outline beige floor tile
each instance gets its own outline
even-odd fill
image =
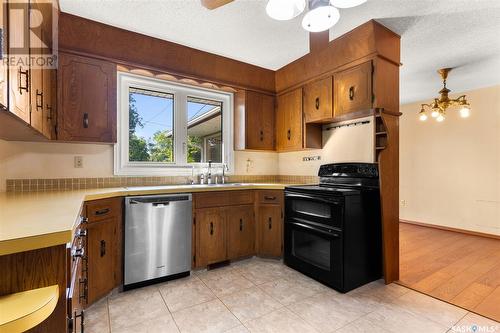
[[[169,312],[159,292],[156,287],[147,287],[121,293],[113,297],[110,297],[108,301],[109,307],[109,313],[112,332],[133,326],[146,321],[168,315]]]
[[[241,325],[224,332],[227,333],[250,333],[250,332],[245,326]]]
[[[167,305],[168,309],[172,312],[217,298],[207,286],[196,276],[191,276],[189,277],[168,282],[161,285],[159,287],[160,292]]]
[[[289,305],[319,293],[327,291],[327,287],[309,278],[289,278],[285,279],[279,279],[259,285],[262,290],[284,305]]]
[[[395,283],[388,284],[387,286],[383,280],[377,280],[360,287],[348,293],[350,295],[359,295],[365,298],[377,300],[385,302],[390,302],[395,300],[408,293],[411,290]]]
[[[378,328],[385,329],[386,332],[399,333],[403,332],[408,333],[445,333],[448,329],[448,327],[439,324],[424,317],[405,310],[397,305],[391,304],[387,304],[381,306],[377,311],[370,313],[363,318]]]
[[[172,314],[168,314],[136,324],[136,325],[121,329],[113,330],[112,333],[174,333],[178,333],[179,331],[171,315]],[[87,330],[84,331],[87,332]]]
[[[85,314],[85,332],[90,333],[106,333],[110,332],[109,321],[107,298],[104,298],[97,303],[86,309]]]
[[[242,276],[238,271],[231,267],[223,268],[209,271],[198,274],[198,276],[212,291],[217,297],[219,297],[233,293],[240,290],[248,288],[253,286],[254,284]]]
[[[495,321],[470,312],[469,313],[462,318],[462,319],[452,326],[448,332],[452,333],[475,332],[500,333],[500,322]]]
[[[388,333],[388,330],[382,327],[377,326],[374,322],[364,317],[362,317],[350,323],[335,331],[335,333]],[[424,333],[426,332],[421,332]]]
[[[241,324],[238,320],[224,305],[219,299],[193,306],[173,313],[173,317],[179,328],[182,333],[214,333],[223,332],[236,327]]]
[[[466,315],[468,311],[436,299],[415,291],[411,291],[396,300],[394,304],[402,309],[412,312],[419,316],[426,318],[444,326],[450,327]]]
[[[276,260],[265,260],[259,259],[236,267],[239,272],[247,279],[256,285],[257,285],[272,281],[282,278],[286,277],[288,272],[287,267],[283,265],[280,261]]]
[[[305,320],[314,327],[321,332],[331,332],[346,325],[351,322],[376,309],[376,305],[371,302],[364,302],[364,300],[344,294],[337,293],[333,291],[330,291],[316,295],[294,304],[288,306],[288,308]]]
[[[308,333],[317,332],[314,328],[289,310],[285,308],[282,308],[274,311],[268,314],[253,320],[246,322],[245,325],[251,333],[259,333],[263,332],[274,333]]]
[[[279,308],[283,306],[282,305],[255,286],[250,288],[239,291],[223,297],[220,299],[236,317],[242,322],[259,317]]]

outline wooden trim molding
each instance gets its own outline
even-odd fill
[[[71,51],[105,58],[119,64],[146,65],[150,68],[175,75],[179,75],[188,78],[201,78],[219,84],[274,93],[275,87],[275,72],[271,70],[167,41],[101,23],[62,12],[59,18],[59,50]]]
[[[476,236],[490,238],[500,240],[500,235],[491,234],[463,229],[433,224],[408,220],[400,219],[399,222],[402,223],[411,224],[421,226],[438,229],[448,231],[461,233]]]

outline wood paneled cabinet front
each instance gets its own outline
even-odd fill
[[[304,87],[304,114],[305,122],[320,122],[331,121],[333,117],[333,100],[332,96],[333,92],[332,81],[332,77],[328,77],[308,84]]]
[[[244,206],[239,206],[229,207],[225,209],[227,222],[228,242],[228,258],[238,258],[253,255],[255,252],[255,230],[254,205],[246,205]]]
[[[86,226],[87,240],[86,255],[88,266],[88,306],[101,298],[105,296],[113,289],[121,284],[122,276],[122,253],[121,249],[122,229],[122,207],[120,198],[114,198],[110,199],[106,199],[90,201],[85,204],[85,214],[88,219]]]
[[[204,208],[202,209],[197,209],[195,213],[196,223],[196,234],[197,238],[196,255],[196,262],[197,266],[204,266],[227,260],[226,227],[226,219],[223,208]]]
[[[276,135],[277,151],[284,151],[301,150],[303,147],[303,119],[302,96],[302,88],[298,88],[294,90],[278,96],[277,101],[276,126]]]
[[[116,101],[116,65],[107,61],[64,53],[60,53],[59,58],[58,81],[58,101],[57,140],[68,141],[103,142],[112,143],[116,142],[116,116],[117,112]]]
[[[283,221],[282,206],[274,204],[260,204],[257,209],[258,210],[257,214],[258,218],[257,225],[257,255],[277,257],[282,255],[283,247]]]
[[[371,110],[373,102],[372,81],[372,62],[369,61],[335,74],[334,75],[334,117],[340,120],[345,119],[349,119],[355,113]]]
[[[236,150],[275,150],[275,100],[274,96],[251,91],[238,91],[235,95],[235,107],[234,146]]]

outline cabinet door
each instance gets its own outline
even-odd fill
[[[254,205],[247,205],[245,206],[240,206],[230,207],[226,209],[226,215],[228,238],[228,259],[234,259],[240,257],[251,255],[255,253],[255,234],[254,211]]]
[[[320,122],[330,120],[333,116],[332,93],[333,95],[332,76],[309,84],[304,88],[304,116],[306,122]]]
[[[84,57],[60,53],[57,85],[58,83],[58,125],[57,130],[58,140],[71,141],[104,142],[116,142],[116,66],[110,62]]]
[[[266,256],[282,256],[283,231],[282,210],[281,205],[260,205],[259,208],[258,226],[259,238],[258,254]]]
[[[273,150],[275,138],[274,132],[275,122],[274,97],[250,91],[246,91],[245,109],[246,119],[245,123],[246,143],[246,149],[269,150]]]
[[[198,209],[195,213],[197,228],[197,264],[202,266],[226,260],[227,259],[226,234],[226,226],[223,209],[218,208],[211,208],[207,209]]]
[[[91,304],[108,293],[113,289],[118,278],[116,270],[116,245],[117,237],[116,233],[117,229],[117,219],[110,219],[87,224],[87,243],[88,275],[88,303]]]
[[[56,71],[53,69],[44,69],[42,74],[43,80],[43,119],[42,132],[47,138],[51,139],[55,139],[55,120],[56,116],[55,103],[56,99],[55,92],[55,87]]]
[[[42,68],[36,67],[30,67],[30,95],[31,100],[30,107],[30,122],[31,126],[43,134],[43,125],[44,121],[43,117],[44,101],[43,76],[43,72]],[[41,9],[36,1],[31,1],[30,4],[31,9],[30,12],[30,26],[32,26],[31,31],[35,37],[30,39],[30,51],[36,55],[42,48],[43,43],[40,38],[42,35],[42,25],[36,24],[37,19],[35,13]]]
[[[334,117],[340,117],[345,116],[351,113],[359,111],[365,111],[372,108],[372,63],[370,61],[338,73],[334,75],[334,92],[335,98]]]
[[[29,66],[25,65],[9,66],[9,108],[11,112],[15,114],[29,124],[30,122],[30,71]],[[29,32],[27,23],[28,21],[29,6],[28,2],[24,3],[8,2],[9,14],[9,43],[8,52],[9,56],[14,56],[22,54],[29,55]]]
[[[73,262],[71,271],[67,304],[68,330],[71,333],[84,333],[84,320],[83,310],[85,303],[85,285],[86,281],[82,270],[83,260],[80,258],[75,258]]]
[[[8,92],[8,76],[7,72],[9,67],[2,61],[0,61],[0,104],[6,108],[8,107],[8,100],[7,96]],[[1,7],[0,5],[0,29],[2,29],[2,34],[4,38],[8,35],[7,22],[7,12],[3,2]],[[3,57],[7,58],[8,54],[3,54]],[[6,47],[1,50],[6,53]]]
[[[299,88],[285,94],[278,96],[277,116],[276,120],[277,122],[276,126],[277,150],[281,151],[290,150],[301,150],[302,148],[303,121],[302,112],[302,88]]]

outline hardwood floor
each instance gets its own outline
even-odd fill
[[[500,240],[489,238],[405,223],[400,223],[400,283],[413,289],[495,320],[500,322]]]

